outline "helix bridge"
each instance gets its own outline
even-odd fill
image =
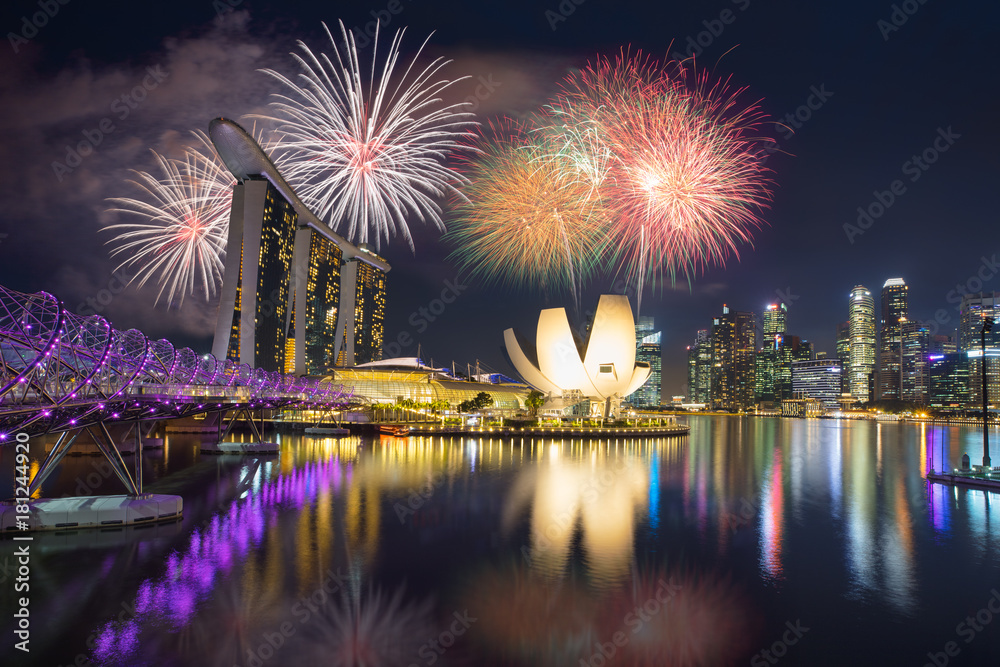
[[[48,293],[25,294],[0,287],[0,445],[10,445],[18,438],[58,434],[58,440],[33,478],[31,488],[33,493],[82,433],[86,432],[111,464],[131,494],[141,494],[141,470],[137,464],[135,478],[127,471],[119,445],[134,427],[140,456],[143,436],[164,420],[216,413],[221,437],[223,416],[232,415],[226,435],[240,415],[247,418],[258,441],[261,437],[253,418],[253,411],[291,409],[316,410],[325,413],[347,406],[352,396],[351,388],[318,379],[273,372],[197,353],[189,348],[176,349],[167,339],[151,340],[136,328],[121,332],[100,315],[82,316],[68,311],[59,299]]]

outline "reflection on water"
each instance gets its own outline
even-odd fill
[[[47,622],[37,636],[48,664],[69,664],[80,653],[99,664],[176,665],[317,664],[427,665],[432,664],[578,665],[620,633],[627,640],[606,664],[725,664],[752,659],[756,647],[770,646],[784,621],[828,616],[851,621],[837,632],[815,633],[796,647],[795,664],[854,664],[848,647],[836,639],[846,631],[880,646],[867,653],[895,663],[908,632],[948,632],[958,622],[936,601],[964,590],[979,605],[984,583],[998,580],[996,494],[927,484],[926,471],[952,464],[978,435],[967,427],[831,421],[692,417],[692,433],[686,438],[588,441],[441,438],[313,439],[281,435],[281,454],[269,457],[198,457],[196,441],[173,438],[153,465],[152,489],[185,497],[184,522],[145,532],[39,535],[32,568],[38,588],[31,602]],[[92,460],[78,458],[52,476],[47,495],[68,493],[95,468]],[[906,643],[915,661],[934,647]],[[0,601],[13,607],[12,591],[4,589]],[[0,450],[0,463],[12,469],[12,457]],[[72,609],[93,609],[83,620]]]

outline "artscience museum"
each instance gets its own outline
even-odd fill
[[[547,396],[546,409],[567,409],[584,404],[591,416],[609,418],[617,417],[621,400],[641,387],[650,378],[651,370],[649,363],[636,361],[636,345],[635,324],[628,297],[623,295],[602,295],[585,340],[581,340],[570,327],[565,308],[542,309],[539,317],[534,345],[512,329],[504,330],[504,344],[509,359],[524,381]]]

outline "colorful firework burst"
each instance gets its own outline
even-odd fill
[[[371,80],[365,84],[353,34],[339,22],[345,46],[338,47],[325,23],[324,28],[334,48],[333,61],[325,53],[315,54],[302,42],[298,43],[304,55],[292,54],[302,70],[295,81],[272,70],[263,70],[290,89],[289,95],[279,95],[273,105],[281,131],[284,154],[278,164],[306,203],[336,229],[346,224],[345,236],[359,242],[389,240],[390,236],[403,235],[412,250],[414,246],[406,220],[411,215],[444,230],[438,198],[455,191],[462,177],[444,163],[447,157],[463,149],[462,140],[471,134],[467,129],[475,124],[467,102],[449,105],[441,101],[441,95],[458,80],[436,79],[450,61],[438,58],[421,70],[417,64],[427,39],[400,77],[395,72],[405,29],[396,32],[377,78],[376,53],[371,64]]]
[[[458,206],[461,218],[449,237],[459,248],[454,252],[462,265],[506,283],[576,286],[602,268],[622,270],[641,292],[645,286],[684,275],[688,280],[711,264],[723,264],[729,256],[738,256],[740,244],[752,242],[752,231],[763,223],[759,214],[771,197],[759,129],[766,119],[756,106],[742,106],[743,89],[731,91],[727,82],[714,82],[707,73],[697,73],[691,63],[660,62],[641,56],[624,53],[614,60],[602,59],[565,79],[560,94],[513,139],[494,140],[473,165],[466,193],[470,204]],[[543,213],[558,212],[547,219],[546,235],[537,234]]]
[[[712,263],[724,263],[730,254],[738,257],[739,244],[751,242],[751,231],[762,224],[758,211],[770,201],[769,181],[762,163],[760,127],[765,117],[756,106],[742,106],[743,89],[732,91],[726,82],[713,83],[707,72],[699,74],[690,65],[673,61],[663,65],[641,56],[620,55],[614,62],[605,59],[569,77],[547,116],[560,122],[550,133],[571,137],[564,128],[593,127],[609,157],[601,186],[620,266],[637,285],[669,276],[672,283],[680,272],[689,278]]]
[[[577,149],[592,138],[585,130],[561,143],[555,143],[542,134],[527,134],[512,122],[492,128],[497,140],[489,142],[482,155],[471,161],[466,199],[457,206],[458,218],[446,236],[457,247],[452,256],[473,275],[513,285],[522,284],[570,288],[575,292],[597,267],[605,250],[605,216],[597,187],[603,168],[597,153],[587,154]]]
[[[112,198],[108,200],[117,206],[109,211],[138,216],[143,221],[108,225],[103,229],[117,233],[109,242],[117,246],[111,252],[112,256],[124,255],[126,259],[118,266],[137,270],[132,280],[137,280],[140,287],[155,277],[160,287],[156,302],[166,294],[168,303],[182,304],[185,296],[200,287],[207,299],[214,295],[222,279],[223,261],[227,242],[232,186],[235,180],[217,156],[208,137],[202,132],[194,132],[199,144],[186,150],[182,159],[170,159],[152,151],[161,175],[133,170],[136,179],[130,181],[144,192],[145,198]]]

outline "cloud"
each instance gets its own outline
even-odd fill
[[[253,34],[247,12],[231,12],[188,36],[167,38],[158,50],[126,63],[96,64],[81,56],[51,74],[40,74],[38,51],[0,55],[0,94],[6,102],[0,108],[4,155],[0,162],[0,195],[5,204],[0,215],[0,227],[11,232],[0,250],[6,276],[16,276],[16,289],[53,291],[72,309],[107,290],[118,262],[110,258],[105,243],[110,237],[99,229],[113,219],[107,212],[109,197],[137,196],[137,189],[128,183],[130,169],[148,170],[153,164],[150,148],[168,155],[179,155],[192,140],[191,130],[206,130],[210,119],[222,115],[237,117],[263,109],[274,86],[258,69],[266,67],[282,69],[291,65],[285,40]],[[153,308],[157,287],[138,288],[133,285],[120,292],[102,311],[117,327],[136,326],[153,335],[207,336],[213,332],[217,304],[207,304],[198,295],[185,299],[182,309]]]

